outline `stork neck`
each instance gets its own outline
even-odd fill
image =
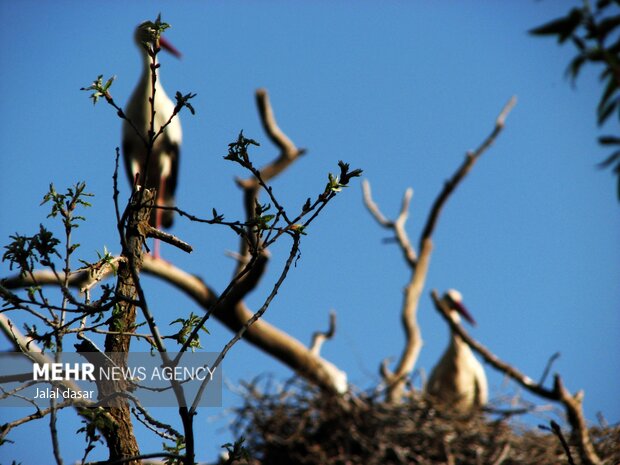
[[[149,55],[145,49],[142,49],[143,65],[143,75],[150,85],[150,79],[153,73],[158,77],[157,69],[159,68],[152,69],[153,59]],[[154,59],[154,65],[158,65],[157,55]]]
[[[451,337],[451,342],[455,347],[459,349],[463,347],[468,347],[468,345],[461,337],[461,336],[454,332],[452,332]]]
[[[468,347],[467,343],[462,339],[460,335],[459,335],[451,329],[451,344],[456,350],[460,349],[464,347]],[[461,320],[460,316],[457,311],[453,310],[450,313],[450,317],[455,323],[460,324]]]

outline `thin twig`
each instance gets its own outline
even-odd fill
[[[169,244],[174,246],[190,254],[193,250],[192,246],[173,235],[169,233],[165,232],[153,227],[149,224],[145,222],[141,224],[143,233],[146,237],[158,239]]]
[[[549,359],[546,365],[540,380],[538,384],[543,385],[548,375],[553,364],[560,356],[560,352],[555,352]]]
[[[571,453],[569,445],[564,436],[560,426],[556,421],[550,420],[550,426],[549,430],[553,432],[558,438],[567,457],[569,465],[576,465]]]
[[[501,465],[508,456],[511,447],[509,442],[506,442],[503,446],[500,452],[493,462],[491,462],[491,465]]]
[[[329,318],[329,326],[328,330],[324,332],[318,331],[314,333],[312,337],[312,341],[310,347],[310,352],[318,357],[320,355],[320,351],[325,341],[333,338],[336,330],[336,314],[334,311],[330,311]]]
[[[293,236],[293,244],[289,253],[289,256],[279,277],[268,296],[261,307],[242,327],[228,342],[223,348],[212,365],[210,370],[215,371],[228,352],[237,341],[241,339],[246,331],[263,315],[278,292],[287,275],[292,264],[299,251],[299,246],[300,236],[298,234]],[[203,392],[211,378],[206,377],[199,389],[189,411],[190,415],[195,412]]]
[[[136,398],[132,398],[135,406],[132,410],[132,412],[137,419],[146,427],[161,437],[170,440],[182,439],[184,436],[171,426],[160,421],[151,416],[145,408],[140,404]],[[141,414],[143,418],[140,417]]]

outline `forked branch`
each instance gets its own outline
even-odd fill
[[[408,264],[412,271],[410,280],[405,290],[405,296],[401,312],[402,322],[406,337],[406,343],[395,371],[391,374],[385,361],[380,370],[387,387],[387,401],[392,402],[397,402],[402,398],[407,378],[413,370],[423,343],[420,330],[417,321],[417,311],[425,283],[433,247],[432,236],[443,208],[449,198],[466,176],[479,158],[493,143],[503,128],[507,116],[516,103],[516,98],[512,97],[502,110],[496,120],[494,128],[491,133],[474,152],[468,152],[462,164],[445,184],[435,200],[429,213],[423,230],[419,240],[419,255],[416,259],[416,254],[404,229],[404,225],[407,218],[412,191],[408,190],[404,197],[400,214],[396,221],[388,220],[380,211],[371,196],[369,183],[364,183],[364,198],[366,206],[378,223],[387,228],[394,230],[396,238]]]
[[[363,192],[363,197],[365,205],[371,214],[380,225],[387,229],[393,230],[397,241],[403,253],[405,259],[407,263],[411,268],[415,268],[417,261],[416,253],[412,246],[405,229],[405,225],[408,218],[410,201],[413,195],[413,189],[409,188],[405,191],[399,215],[396,220],[392,221],[387,219],[380,210],[378,206],[372,198],[371,187],[368,180],[364,180],[362,184]]]

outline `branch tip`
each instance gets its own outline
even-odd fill
[[[517,99],[516,95],[513,95],[504,107],[498,117],[496,121],[496,126],[500,127],[504,127],[505,121],[508,115],[517,103]]]

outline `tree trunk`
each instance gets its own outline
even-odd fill
[[[136,317],[136,306],[133,302],[139,301],[138,289],[134,278],[141,268],[145,237],[141,233],[141,225],[149,220],[151,208],[154,201],[154,192],[149,189],[137,194],[130,207],[130,212],[127,222],[122,254],[127,259],[119,263],[116,295],[124,298],[118,300],[118,305],[112,316],[109,327],[110,331],[132,333],[135,327]],[[134,435],[129,403],[126,399],[119,397],[113,400],[109,412],[114,421],[113,427],[105,430],[104,435],[108,445],[110,461],[139,455],[139,447]],[[105,340],[105,350],[117,366],[126,367],[132,337],[128,335],[109,334]],[[105,397],[126,389],[124,380],[102,383],[99,387],[101,397]],[[129,465],[138,464],[138,461],[129,461]],[[139,209],[140,203],[148,207]]]

